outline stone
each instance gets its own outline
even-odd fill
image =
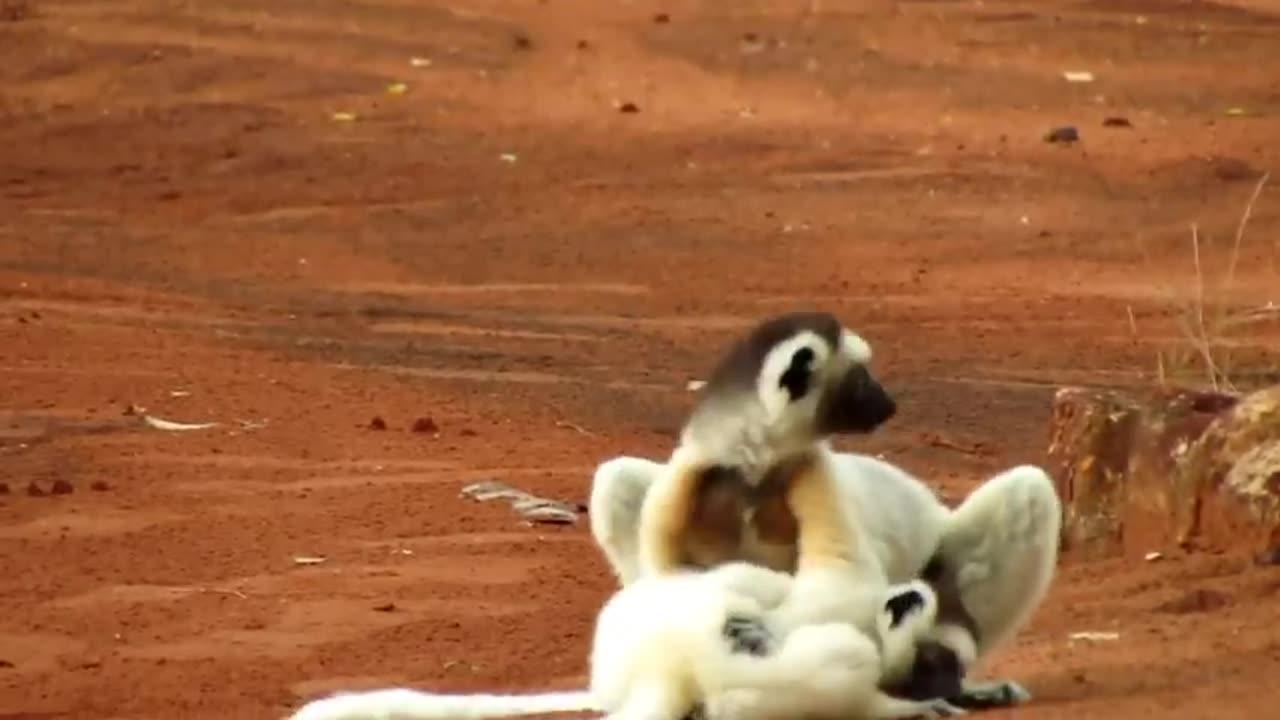
[[[1120,554],[1143,557],[1156,548],[1176,543],[1189,549],[1204,544],[1221,547],[1246,544],[1265,552],[1280,546],[1280,385],[1242,396],[1191,390],[1162,390],[1139,395],[1107,390],[1064,388],[1057,393],[1053,403],[1048,464],[1064,506],[1063,548],[1085,557],[1102,557]]]

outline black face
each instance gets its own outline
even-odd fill
[[[939,698],[952,699],[961,696],[963,691],[961,683],[963,672],[958,658],[954,652],[940,643],[929,641],[923,641],[918,645],[915,661],[908,677],[890,687],[883,688],[886,693],[901,698],[921,701]]]
[[[864,366],[853,366],[834,389],[829,389],[822,399],[817,411],[817,430],[823,434],[854,433],[870,433],[896,414],[896,403],[885,390],[870,374]]]

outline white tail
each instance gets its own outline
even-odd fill
[[[438,694],[403,688],[342,693],[310,702],[291,716],[289,720],[483,720],[555,712],[590,711],[598,710],[590,692],[578,691],[525,694]]]

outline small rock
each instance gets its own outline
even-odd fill
[[[1277,545],[1264,551],[1255,557],[1255,562],[1260,565],[1267,565],[1269,566],[1280,565],[1280,545]]]
[[[3,0],[0,4],[0,22],[7,22],[14,23],[23,21],[33,16],[33,10],[30,3],[25,0]]]
[[[639,112],[638,106],[632,102],[625,102],[618,106],[619,113],[634,114]]]
[[[469,428],[464,428],[460,431],[460,435],[466,437],[474,437],[479,434],[474,430]]]
[[[591,46],[588,40],[582,39],[577,42],[576,46],[578,50],[588,50]]]
[[[1050,130],[1044,137],[1045,141],[1051,143],[1060,143],[1067,144],[1077,142],[1080,138],[1079,132],[1077,128],[1073,126],[1062,126]]]
[[[741,36],[739,46],[741,54],[754,54],[759,53],[765,50],[767,46],[767,42],[754,32],[746,32]]]
[[[387,425],[384,419],[379,416],[374,416],[371,420],[368,425],[369,430],[383,431],[387,429]]]
[[[1231,604],[1231,598],[1223,593],[1206,589],[1197,589],[1186,593],[1179,598],[1161,604],[1156,607],[1155,611],[1175,614],[1189,614],[1219,610]]]
[[[7,483],[0,482],[0,495],[6,495],[10,494],[10,489]]]
[[[16,667],[14,663],[8,660],[0,659],[0,669],[11,669]]]
[[[653,16],[653,22],[656,24],[666,24],[670,22],[670,16],[666,13],[659,13]]]
[[[56,495],[64,495],[74,493],[74,486],[69,482],[63,479],[59,479],[55,480],[51,488],[51,494]]]
[[[411,425],[411,431],[415,433],[429,433],[434,434],[439,432],[439,428],[432,418],[428,417],[420,417]]]
[[[1214,174],[1219,180],[1228,181],[1256,180],[1261,177],[1264,173],[1243,160],[1235,158],[1218,156],[1210,159],[1210,163]]]
[[[46,495],[46,492],[42,489],[33,481],[30,481],[27,487],[27,494],[31,497],[42,497]]]
[[[1163,559],[1163,554],[1157,551],[1153,551],[1146,554],[1143,558],[1148,562],[1154,562]]]
[[[512,36],[513,47],[517,50],[526,51],[532,49],[533,43],[530,37],[522,33],[517,33]]]
[[[397,610],[397,606],[393,603],[388,603],[376,606],[372,609],[378,612],[393,612]]]
[[[1112,116],[1104,118],[1102,122],[1103,127],[1124,128],[1132,128],[1133,126],[1129,119],[1121,116]]]
[[[91,483],[90,487],[92,491],[103,492],[108,491],[112,488],[107,482],[100,480]]]

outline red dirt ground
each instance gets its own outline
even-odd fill
[[[892,427],[860,445],[924,474],[951,500],[1000,467],[1044,460],[1049,399],[1056,383],[1149,384],[1158,348],[1176,341],[1174,299],[1192,292],[1191,222],[1200,223],[1204,261],[1218,268],[1259,175],[1280,158],[1280,3],[1189,0],[788,3],[332,0],[0,0],[0,471],[0,718],[274,718],[323,689],[409,681],[449,689],[567,687],[582,682],[592,614],[613,584],[584,527],[524,527],[505,506],[458,498],[463,483],[498,478],[542,494],[585,500],[592,466],[615,453],[666,454],[696,379],[728,336],[767,313],[813,304],[838,312],[876,344],[878,368],[904,404]],[[1280,702],[1279,568],[1254,566],[1247,547],[1178,553],[1163,560],[1068,561],[1035,624],[989,666],[1037,691],[1035,704],[991,718],[1267,718]],[[1230,301],[1255,307],[1276,300],[1280,197],[1265,190],[1254,211]],[[132,403],[166,419],[223,424],[180,434],[145,428],[121,413]],[[1067,147],[1044,142],[1045,131],[1075,124],[1083,141]],[[1260,358],[1276,334],[1238,337],[1239,351]],[[1069,641],[1080,631],[1118,631],[1120,641]],[[433,418],[438,435],[408,432],[418,417]],[[1093,71],[1094,83],[1067,83],[1070,70]],[[61,480],[75,492],[31,497]],[[297,555],[324,556],[321,565],[295,566]],[[1108,116],[1125,116],[1133,127],[1103,127]]]

